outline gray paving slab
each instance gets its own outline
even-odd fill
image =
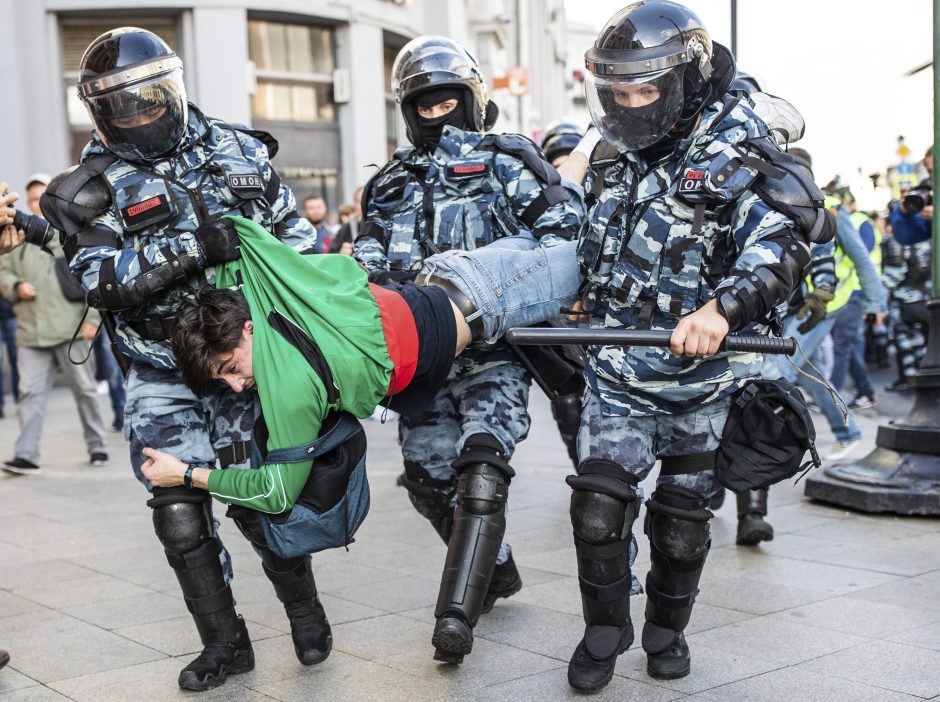
[[[615,676],[610,684],[600,691],[589,696],[576,692],[568,686],[565,667],[557,669],[451,696],[440,698],[441,702],[453,700],[455,702],[543,702],[547,700],[582,700],[589,699],[593,702],[667,702],[685,697],[685,695],[638,681]]]
[[[133,665],[114,670],[75,677],[50,683],[51,687],[76,702],[127,702],[131,700],[138,702],[191,702],[197,694],[200,701],[219,702],[262,702],[267,699],[264,695],[248,689],[241,684],[241,676],[233,676],[224,687],[200,693],[187,692],[178,688],[176,680],[185,662],[177,659],[165,659],[140,665]]]
[[[164,654],[61,613],[50,611],[43,611],[0,620],[0,640],[15,658],[17,670],[43,683],[80,675],[108,670],[147,661],[163,658]]]
[[[820,657],[803,665],[804,669],[823,675],[836,677],[921,697],[930,698],[940,694],[940,652],[895,642],[883,641],[871,641],[847,650]]]
[[[16,661],[14,658],[0,673],[0,694],[6,693],[12,691],[39,685],[39,682],[27,676],[15,669]]]
[[[417,702],[450,697],[450,682],[444,677],[421,679],[386,666],[335,650],[327,661],[299,674],[278,681],[255,686],[253,690],[270,698],[284,702],[309,702],[314,697],[325,700],[341,700],[354,699],[358,702]]]
[[[735,652],[724,651],[695,643],[691,648],[692,662],[691,672],[687,677],[676,680],[657,680],[650,677],[647,672],[647,656],[637,641],[632,649],[619,658],[615,670],[615,675],[632,679],[672,690],[677,693],[692,694],[751,677],[783,667],[781,663],[758,658],[745,648]]]
[[[5,702],[63,702],[70,699],[44,686],[35,686],[6,693],[0,693],[0,701]]]
[[[919,628],[929,623],[940,622],[940,612],[917,610],[899,606],[867,601],[848,597],[835,597],[773,614],[770,617],[804,625],[848,633],[869,638],[886,638],[898,633]]]
[[[783,668],[699,693],[692,699],[719,702],[780,702],[784,700],[798,700],[810,702],[912,702],[918,698],[878,687],[817,674],[798,668]]]
[[[759,659],[779,664],[791,665],[864,643],[869,640],[858,636],[806,626],[768,617],[759,617],[694,634],[687,637],[690,646],[693,650],[699,644],[733,654],[745,651]]]
[[[336,641],[334,654],[321,665],[305,669],[294,658],[287,619],[252,549],[218,505],[215,512],[236,571],[233,589],[255,645],[258,668],[199,699],[476,700],[574,699],[565,679],[566,663],[583,630],[568,506],[571,495],[563,479],[571,470],[543,397],[533,394],[531,438],[516,453],[507,533],[526,587],[480,620],[474,651],[460,667],[434,663],[430,638],[444,547],[395,482],[402,468],[394,423],[368,422],[373,510],[349,551],[335,550],[314,555],[314,570]],[[688,633],[693,653],[693,674],[679,681],[654,681],[645,675],[645,656],[637,644],[619,660],[614,682],[592,699],[707,700],[902,700],[905,692],[932,693],[940,646],[940,520],[864,516],[803,500],[802,485],[777,485],[769,496],[776,539],[754,548],[735,547],[736,513],[730,497],[711,523],[713,543]],[[127,699],[128,689],[144,699],[193,699],[176,688],[176,675],[201,646],[153,530],[145,492],[130,475],[119,435],[109,437],[113,465],[92,472],[73,448],[80,438],[69,396],[56,389],[50,409],[50,426],[60,422],[44,446],[42,476],[0,481],[0,647],[12,649],[12,667],[0,673],[0,702],[16,699]],[[880,684],[865,656],[880,656],[922,687]],[[643,581],[650,559],[640,519],[635,526],[641,549],[634,571]],[[630,602],[637,631],[641,630],[645,596]],[[0,430],[0,458],[12,449],[12,436]],[[91,499],[108,499],[109,511],[88,510]],[[863,430],[873,437],[875,421],[862,418]],[[649,495],[655,478],[653,473],[641,486]]]

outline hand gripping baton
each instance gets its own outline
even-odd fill
[[[505,338],[511,345],[553,345],[568,344],[583,345],[668,347],[672,332],[655,330],[560,328],[512,328],[506,333]],[[759,335],[744,335],[728,334],[721,345],[719,350],[738,352],[756,352],[792,356],[796,350],[796,342],[791,338],[768,337]]]

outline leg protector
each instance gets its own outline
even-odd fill
[[[736,543],[740,545],[755,545],[763,541],[773,540],[773,527],[763,518],[768,514],[767,505],[768,492],[767,488],[758,490],[737,494],[738,519]]]
[[[453,479],[434,479],[427,470],[419,464],[405,460],[405,470],[398,481],[407,489],[411,501],[417,512],[427,519],[445,543],[448,543],[453,529],[455,487]]]
[[[464,655],[472,651],[472,629],[478,621],[499,552],[506,525],[505,508],[509,483],[514,472],[504,457],[499,442],[492,436],[480,433],[469,437],[460,456],[453,463],[458,474],[457,499],[453,531],[449,544],[435,614],[439,621],[432,641],[437,650],[435,659],[460,663]]]
[[[629,558],[633,524],[637,517],[639,508],[634,479],[620,466],[607,460],[588,460],[579,465],[579,476],[569,476],[567,482],[573,489],[570,512],[578,561],[579,583],[586,626],[585,633],[569,664],[568,681],[574,688],[585,691],[598,690],[611,680],[617,656],[628,648],[633,641],[633,628],[630,619],[629,598],[632,582]]]
[[[244,621],[236,614],[231,590],[226,581],[219,558],[222,551],[221,541],[213,535],[209,495],[201,491],[171,489],[167,491],[156,489],[154,498],[148,502],[153,509],[154,530],[164,547],[168,562],[175,571],[188,609],[192,615],[205,648],[201,654],[181,672],[178,683],[182,689],[207,690],[223,684],[228,675],[246,672],[254,668],[254,655]]]
[[[322,662],[329,656],[332,646],[331,629],[318,595],[309,555],[288,559],[282,558],[271,551],[266,544],[256,511],[236,506],[230,506],[227,512],[261,558],[264,572],[272,584],[279,601],[283,603],[291,626],[291,633],[297,658],[303,665],[311,665]]]
[[[646,532],[650,539],[651,551],[651,568],[646,583],[647,600],[646,617],[642,640],[644,650],[650,654],[662,653],[671,647],[689,622],[701,575],[710,545],[708,521],[713,515],[707,508],[709,500],[688,489],[671,485],[659,485],[647,503]]]
[[[567,449],[569,457],[577,468],[578,462],[577,437],[581,421],[581,393],[578,391],[570,394],[558,395],[552,399],[551,404],[552,412],[562,439]]]

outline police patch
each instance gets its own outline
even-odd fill
[[[696,192],[701,190],[706,172],[702,170],[687,168],[684,173],[679,185],[679,192]]]
[[[260,198],[264,195],[265,189],[265,182],[261,175],[254,173],[246,173],[242,174],[228,173],[226,176],[226,181],[228,186],[232,192],[241,198],[247,200]]]
[[[176,216],[176,207],[171,203],[166,195],[162,193],[136,203],[132,203],[121,209],[121,216],[125,229],[129,231],[136,231],[164,220],[171,216]]]
[[[489,169],[489,165],[485,163],[466,163],[460,164],[448,165],[445,170],[445,177],[449,180],[477,177],[488,173]]]

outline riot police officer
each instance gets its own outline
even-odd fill
[[[245,623],[235,610],[231,587],[231,559],[218,537],[209,494],[190,486],[153,490],[141,473],[143,447],[161,448],[193,466],[214,467],[217,456],[222,468],[246,468],[256,405],[254,398],[224,389],[198,398],[184,384],[167,340],[174,315],[187,293],[214,282],[214,265],[239,257],[237,236],[222,215],[237,214],[252,218],[288,244],[306,251],[316,240],[308,222],[298,215],[293,194],[281,182],[269,162],[277,147],[272,137],[208,117],[186,99],[182,62],[158,35],[128,26],[107,32],[92,41],[81,62],[78,90],[95,128],[78,166],[53,180],[42,201],[43,214],[63,234],[72,272],[85,286],[90,304],[116,319],[115,344],[129,360],[124,430],[135,475],[154,494],[150,500],[156,534],[175,573],[205,650],[179,674],[179,686],[202,691],[222,684],[228,675],[252,670],[255,660]],[[267,549],[254,512],[234,507],[229,513],[262,558],[264,570],[289,616],[296,655],[306,665],[326,659],[331,647],[330,628],[318,599],[309,558],[281,559]]]
[[[540,144],[546,159],[556,168],[560,166],[568,156],[578,145],[584,134],[584,129],[572,121],[566,119],[553,122],[549,124],[544,133]]]
[[[581,187],[563,180],[531,141],[518,135],[486,135],[499,115],[474,58],[456,42],[442,36],[421,36],[406,44],[393,65],[393,86],[412,146],[398,150],[366,186],[363,198],[364,219],[353,255],[371,270],[416,271],[425,257],[448,249],[473,249],[509,236],[573,238],[583,215]],[[401,481],[417,511],[429,520],[448,548],[435,614],[437,620],[432,640],[436,659],[457,664],[473,649],[473,629],[481,612],[489,611],[497,598],[513,595],[522,585],[509,548],[503,542],[508,487],[514,472],[509,462],[516,445],[528,432],[529,375],[506,345],[499,343],[466,351],[452,368],[447,382],[428,409],[417,416],[403,416],[399,425],[405,468]]]
[[[663,466],[647,505],[645,531],[650,541],[651,567],[645,585],[647,600],[642,640],[649,675],[663,680],[688,675],[691,657],[683,632],[689,621],[710,543],[708,502],[718,488],[713,469],[715,452],[733,393],[760,371],[759,355],[717,352],[728,330],[764,331],[767,316],[800,282],[810,257],[804,239],[829,231],[822,209],[785,186],[796,178],[765,124],[739,96],[727,94],[735,66],[730,52],[713,41],[697,16],[683,6],[663,0],[646,0],[629,5],[609,20],[586,55],[586,91],[593,124],[604,139],[592,152],[585,189],[597,193],[579,242],[578,257],[585,279],[581,306],[594,326],[672,329],[670,350],[597,346],[588,348],[586,396],[579,439],[579,475],[571,477],[571,509],[586,630],[569,663],[569,683],[578,690],[597,690],[610,681],[617,658],[634,641],[628,595],[638,592],[630,569],[637,551],[631,535],[642,502],[641,482],[660,458]],[[761,186],[771,176],[781,185],[772,193]],[[564,166],[584,161],[580,145]]]

